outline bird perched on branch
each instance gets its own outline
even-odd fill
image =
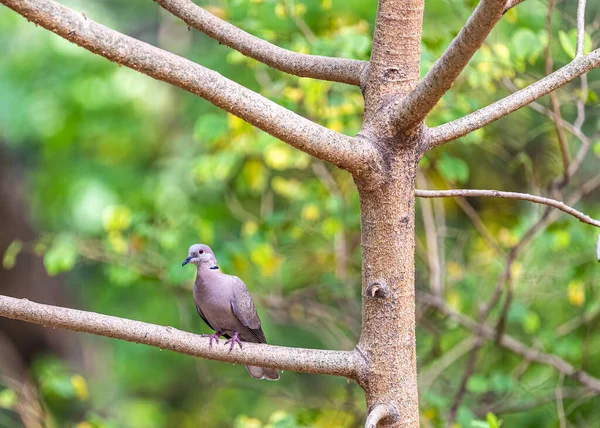
[[[189,247],[188,256],[181,265],[192,263],[197,266],[197,274],[194,286],[193,295],[198,314],[215,333],[210,335],[203,335],[210,338],[210,347],[214,342],[219,343],[219,337],[223,336],[228,339],[225,343],[230,345],[230,353],[237,343],[241,348],[242,342],[261,343],[266,343],[266,339],[261,327],[261,323],[251,296],[242,280],[235,276],[224,274],[219,268],[213,252],[206,244],[196,244]],[[276,369],[247,365],[246,367],[251,376],[258,379],[279,380],[279,374]]]

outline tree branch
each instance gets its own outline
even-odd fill
[[[574,60],[567,65],[542,79],[490,105],[468,115],[430,130],[430,140],[425,150],[429,150],[447,142],[466,135],[523,107],[543,96],[568,83],[579,76],[594,68],[600,66],[600,48],[588,54]]]
[[[428,294],[422,293],[417,293],[417,300],[421,303],[434,308],[446,316],[472,332],[481,334],[486,340],[495,341],[501,346],[516,354],[523,356],[526,360],[549,365],[559,372],[567,376],[576,380],[591,390],[596,392],[600,392],[600,379],[597,378],[582,370],[576,368],[558,356],[544,352],[540,350],[529,347],[511,336],[504,334],[498,338],[494,329],[480,324],[474,320],[464,315],[453,310],[449,307],[440,299]]]
[[[443,54],[436,62],[415,89],[397,108],[397,124],[404,129],[409,129],[417,123],[423,120],[452,85],[472,57],[481,46],[492,29],[501,18],[506,4],[506,0],[482,0],[479,4],[465,25]]]
[[[585,25],[585,16],[586,0],[578,0],[577,19],[577,29],[576,52],[576,58],[583,56],[584,50]]]
[[[522,193],[500,191],[494,190],[472,189],[435,190],[420,190],[416,189],[415,196],[423,198],[452,197],[489,197],[511,199],[523,200],[550,206],[558,209],[576,218],[582,222],[593,226],[600,227],[600,221],[592,218],[580,212],[560,201],[548,198]]]
[[[372,150],[366,141],[345,136],[330,130],[292,112],[215,72],[188,60],[112,30],[94,22],[85,15],[74,11],[51,0],[0,0],[4,4],[29,20],[88,50],[117,63],[129,67],[156,79],[172,84],[201,97],[304,152],[354,172],[365,166],[365,159],[373,158],[366,151]]]
[[[362,73],[368,65],[366,61],[302,54],[281,48],[246,32],[231,24],[219,18],[188,0],[153,0],[158,4],[188,24],[222,44],[229,46],[245,55],[276,69],[298,76],[344,83],[359,86]]]
[[[341,376],[354,379],[356,375],[355,355],[353,351],[336,351],[283,347],[263,344],[244,343],[242,348],[230,353],[227,346],[215,345],[211,347],[207,338],[173,328],[84,311],[36,303],[23,299],[18,299],[0,295],[0,316],[42,325],[46,327],[61,328],[73,331],[89,333],[156,347],[196,357],[231,363],[268,367],[300,372]]]
[[[397,418],[397,411],[389,404],[376,404],[371,410],[368,414],[365,424],[365,428],[377,428],[378,424],[385,419],[391,419],[393,420]]]

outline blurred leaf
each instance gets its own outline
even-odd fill
[[[575,58],[576,52],[577,29],[573,28],[568,33],[564,31],[559,31],[559,41],[563,49],[571,59]],[[584,46],[583,53],[586,54],[590,52],[592,48],[592,41],[590,36],[586,31],[584,34]]]
[[[72,236],[65,234],[61,234],[54,239],[52,245],[48,250],[44,256],[44,264],[49,275],[52,276],[56,275],[62,272],[66,272],[72,269],[77,261],[78,251],[76,243]]]
[[[437,165],[439,173],[448,181],[454,183],[463,183],[467,181],[469,177],[469,168],[466,162],[461,159],[452,157],[443,152],[441,159],[438,160]]]
[[[85,401],[89,398],[89,394],[86,380],[80,375],[75,375],[71,377],[71,382],[75,391],[76,396],[81,400]]]
[[[467,387],[470,392],[477,394],[481,394],[485,392],[489,389],[488,379],[482,375],[476,374],[470,377],[467,383]]]
[[[22,241],[16,239],[11,242],[7,248],[4,253],[2,264],[5,270],[12,269],[16,263],[16,259],[21,250],[23,246]]]
[[[0,392],[0,408],[11,409],[12,409],[16,406],[18,398],[16,393],[13,390],[9,389],[5,389],[1,391]]]
[[[502,421],[497,418],[493,413],[489,412],[488,412],[486,416],[486,420],[489,425],[490,428],[498,428],[502,425]]]
[[[569,283],[568,288],[568,298],[570,303],[574,306],[581,307],[585,302],[585,290],[583,282],[574,280]]]

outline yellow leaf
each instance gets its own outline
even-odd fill
[[[111,231],[108,235],[108,240],[111,247],[117,254],[126,254],[128,251],[128,243],[123,237],[120,232],[115,231]]]
[[[462,306],[462,301],[461,296],[457,293],[453,291],[452,291],[448,293],[447,298],[447,303],[449,307],[457,311],[460,311]]]
[[[88,400],[89,394],[86,380],[80,375],[75,375],[71,377],[71,382],[74,388],[76,394],[79,399],[83,401]]]
[[[571,241],[571,237],[569,231],[559,230],[555,232],[554,233],[552,248],[555,250],[559,250],[564,249],[568,247]]]
[[[273,144],[267,148],[264,155],[266,164],[270,167],[277,170],[283,170],[290,167],[292,155],[292,151],[286,145],[280,144]]]
[[[103,220],[103,224],[106,231],[119,231],[127,229],[131,223],[131,212],[128,207],[124,206],[116,205],[112,205],[105,208],[102,215]]]
[[[423,415],[425,418],[430,420],[435,418],[437,415],[437,410],[434,408],[429,408],[423,412]]]
[[[523,267],[521,262],[515,261],[511,266],[510,272],[513,279],[513,280],[517,281],[520,277],[523,271]]]
[[[275,13],[278,18],[282,19],[286,17],[286,12],[285,7],[283,3],[278,3],[275,7]]]
[[[585,300],[585,292],[584,283],[580,281],[571,281],[568,286],[568,294],[569,302],[574,306],[580,307],[584,304]]]
[[[241,233],[243,237],[248,237],[254,235],[258,230],[258,225],[256,222],[252,221],[247,221],[243,224]]]
[[[251,159],[246,162],[243,168],[242,172],[242,176],[244,180],[247,184],[250,189],[257,192],[261,192],[265,189],[267,182],[267,171],[263,164],[259,160]]]
[[[308,204],[303,207],[302,214],[302,218],[309,221],[317,221],[320,215],[320,211],[318,207],[314,204]]]
[[[513,24],[517,21],[517,19],[518,13],[516,8],[511,8],[506,12],[504,16],[507,22]]]
[[[457,263],[455,262],[448,262],[446,268],[450,281],[457,281],[463,278],[463,270],[461,266]]]

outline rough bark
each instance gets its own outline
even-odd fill
[[[419,426],[417,376],[416,365],[414,267],[414,186],[418,156],[419,138],[414,137],[405,141],[394,142],[398,147],[383,154],[386,164],[379,175],[366,181],[356,180],[359,193],[361,210],[362,283],[362,331],[357,348],[367,363],[363,372],[359,374],[358,380],[365,391],[368,413],[380,404],[392,410],[379,426]]]

